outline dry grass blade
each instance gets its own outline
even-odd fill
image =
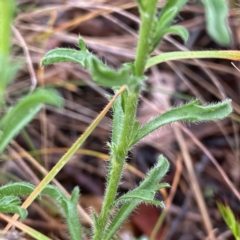
[[[206,229],[207,233],[211,240],[215,238],[213,230],[212,222],[211,222],[210,218],[205,201],[202,195],[201,189],[198,182],[196,175],[194,171],[192,160],[189,153],[186,143],[181,131],[178,126],[173,126],[174,131],[183,156],[184,161],[189,175],[190,184],[192,188],[194,193],[194,197],[198,205],[203,219],[203,223]]]

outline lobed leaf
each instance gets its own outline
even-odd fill
[[[203,3],[205,8],[207,27],[208,32],[213,39],[219,44],[223,46],[227,46],[230,45],[231,41],[231,37],[230,30],[227,19],[228,11],[228,4],[226,0],[210,0],[212,1],[206,0],[202,0]]]
[[[216,120],[224,118],[228,116],[232,112],[231,101],[228,99],[223,101],[216,104],[212,104],[204,106],[200,106],[198,100],[193,101],[180,107],[174,108],[162,114],[154,119],[150,121],[139,129],[137,136],[132,141],[131,147],[137,142],[150,133],[164,125],[178,121],[187,121],[194,122],[203,121]]]
[[[13,138],[21,131],[23,127],[27,125],[40,110],[43,104],[50,104],[58,107],[62,106],[63,100],[60,96],[55,90],[51,89],[40,89],[30,94],[21,99],[14,107],[10,108],[6,114],[0,121],[0,126],[3,130],[0,136],[0,154]]]

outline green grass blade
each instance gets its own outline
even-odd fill
[[[157,64],[164,62],[176,60],[187,59],[198,59],[211,58],[215,58],[226,59],[236,61],[240,61],[240,52],[238,51],[234,51],[230,50],[228,51],[181,51],[165,53],[155,56],[151,58],[147,61],[146,68],[147,69]]]
[[[240,240],[240,224],[236,219],[236,218],[233,213],[230,207],[225,205],[218,201],[217,202],[217,206],[225,222],[228,226],[232,232],[236,240]]]

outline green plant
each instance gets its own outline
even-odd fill
[[[237,220],[232,211],[230,207],[226,204],[225,204],[219,200],[217,200],[217,205],[218,209],[221,214],[221,215],[225,222],[232,232],[232,233],[236,240],[240,240],[240,224]]]
[[[166,34],[173,34],[178,35],[186,42],[188,38],[188,31],[180,26],[172,26],[172,22],[177,15],[187,2],[187,0],[169,0],[159,14],[157,14],[157,0],[138,0],[141,23],[135,60],[131,63],[126,63],[118,70],[111,69],[96,56],[89,52],[82,38],[79,39],[79,50],[71,49],[55,49],[46,54],[42,61],[42,66],[62,62],[69,62],[76,63],[90,71],[93,81],[100,86],[111,87],[118,95],[108,97],[113,105],[113,119],[111,140],[108,144],[110,151],[110,160],[103,206],[99,217],[92,208],[93,230],[92,239],[97,240],[103,239],[105,240],[112,239],[116,232],[131,213],[141,202],[163,207],[165,203],[154,200],[155,194],[159,189],[170,186],[166,183],[158,184],[168,171],[169,163],[163,155],[159,156],[156,165],[149,171],[147,176],[138,187],[122,196],[116,199],[117,192],[126,161],[128,153],[135,144],[148,134],[164,125],[178,121],[186,121],[193,122],[215,120],[227,117],[232,112],[231,100],[225,100],[220,103],[200,106],[197,99],[182,106],[169,110],[141,127],[136,118],[137,106],[140,94],[144,87],[144,83],[147,78],[144,73],[147,68],[163,61],[180,59],[188,57],[193,58],[218,57],[239,60],[239,52],[190,52],[184,54],[180,52],[166,53],[151,58],[151,55]],[[100,117],[88,128],[86,132],[63,157],[59,162],[43,180],[37,188],[27,185],[30,201],[21,208],[26,208],[40,193],[49,195],[59,202],[68,223],[71,239],[77,240],[82,239],[81,224],[77,221],[71,221],[72,218],[77,219],[76,210],[78,190],[74,190],[71,200],[66,199],[55,187],[47,185],[56,175],[100,121]],[[213,0],[210,5],[208,1],[203,1],[208,21],[208,30],[211,35],[219,44],[226,45],[230,43],[230,33],[227,24],[225,14],[219,15],[217,10],[225,12],[227,6],[225,0]],[[24,217],[25,210],[22,214],[20,208],[17,213]],[[11,196],[14,191],[10,191],[6,196]],[[8,185],[9,190],[13,185]],[[221,20],[222,25],[217,24]],[[21,194],[19,191],[16,195]],[[209,21],[213,21],[210,25]]]

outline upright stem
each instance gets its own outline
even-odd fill
[[[149,55],[149,51],[151,47],[153,34],[153,27],[155,19],[156,13],[157,0],[140,0],[138,1],[142,2],[142,7],[140,7],[141,19],[141,24],[139,34],[139,39],[136,54],[135,63],[134,61],[135,72],[136,76],[141,76],[144,74],[145,68],[146,63]]]
[[[115,150],[111,153],[110,166],[108,174],[108,184],[106,189],[105,196],[101,212],[98,221],[98,226],[96,227],[93,239],[98,240],[104,239],[103,237],[112,207],[112,205],[115,199],[118,187],[121,177],[123,169],[125,163],[125,159],[129,150],[130,139],[131,139],[136,112],[139,92],[132,91],[129,94],[127,102],[127,106],[124,119],[123,120],[123,126],[118,146],[116,146]]]
[[[93,240],[99,240],[104,239],[104,233],[107,227],[107,222],[112,209],[112,205],[115,199],[118,187],[120,181],[124,166],[126,157],[129,150],[135,119],[139,94],[142,87],[138,86],[134,89],[129,90],[128,95],[126,107],[124,114],[123,122],[122,126],[122,130],[120,134],[118,146],[114,147],[114,151],[112,151],[110,162],[110,165],[108,173],[108,184],[106,190],[103,204],[101,212],[96,225],[95,226],[95,230]],[[139,77],[143,76],[146,63],[149,53],[149,46],[151,39],[152,28],[156,10],[157,0],[138,0],[146,3],[142,4],[141,5],[140,9],[142,22],[140,28],[140,34],[138,43],[137,50],[136,58],[134,64],[135,70],[134,75]]]

